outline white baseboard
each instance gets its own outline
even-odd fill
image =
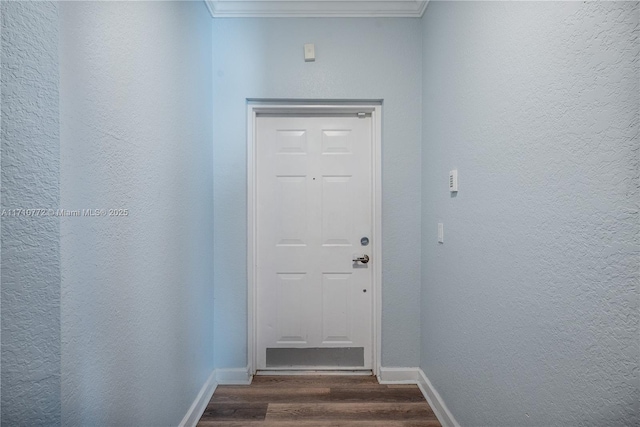
[[[433,386],[423,371],[419,368],[418,377],[418,386],[428,402],[443,427],[461,427],[455,419],[447,407],[442,398]]]
[[[388,368],[380,367],[378,380],[380,384],[416,384],[419,388],[443,427],[461,427],[455,419],[440,396],[424,373],[421,368],[402,368],[398,367]]]
[[[417,384],[418,380],[418,372],[419,368],[415,367],[380,367],[379,371],[378,380],[380,384]]]
[[[250,374],[248,366],[244,368],[236,368],[216,369],[216,380],[218,384],[223,385],[247,385],[251,384],[253,376]]]
[[[372,376],[372,370],[349,370],[345,371],[339,370],[260,370],[255,373],[256,376],[289,376],[293,375],[300,376],[330,376],[334,375],[345,376]]]
[[[195,427],[203,414],[217,386],[216,377],[216,370],[213,370],[207,380],[202,387],[196,398],[178,426],[180,427]]]

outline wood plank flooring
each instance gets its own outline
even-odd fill
[[[218,386],[203,415],[198,423],[198,427],[238,427],[242,426],[283,427],[305,426],[360,427],[440,427],[440,424],[416,385],[380,385],[374,376],[301,376],[255,376],[250,386]]]

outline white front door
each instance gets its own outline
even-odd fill
[[[372,258],[379,254],[372,253],[372,158],[372,121],[370,116],[358,117],[354,114],[349,116],[329,117],[325,116],[291,117],[258,116],[256,122],[256,227],[257,369],[372,369],[372,264],[353,260],[365,256]]]

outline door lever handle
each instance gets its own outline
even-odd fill
[[[353,262],[356,263],[356,262],[360,262],[364,264],[368,263],[370,259],[368,255],[364,254],[366,255],[364,255],[360,257],[354,256]]]

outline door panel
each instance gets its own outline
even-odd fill
[[[307,154],[307,147],[306,132],[303,130],[279,130],[276,136],[278,151],[279,154]]]
[[[371,164],[372,148],[371,117],[259,117],[257,121],[256,183],[257,199],[256,259],[257,279],[256,289],[257,307],[257,369],[267,369],[267,354],[271,355],[271,366],[285,364],[287,369],[308,368],[311,362],[316,368],[333,367],[372,369],[372,269],[370,265],[352,262],[354,255],[377,256],[371,252],[372,246],[362,247],[359,242],[362,237],[372,238],[372,177]],[[342,365],[357,361],[355,366]]]
[[[305,240],[307,221],[307,189],[305,176],[276,176],[276,194],[275,201],[280,213],[276,219],[277,228],[274,235],[277,239],[276,246],[288,246],[286,245],[302,246],[306,245]]]
[[[303,310],[305,305],[299,303],[308,292],[306,288],[308,287],[306,274],[298,273],[286,273],[284,274],[277,274],[277,288],[278,296],[277,300],[278,304],[277,308],[278,344],[306,344],[306,338],[307,334],[306,325],[306,321]]]
[[[323,323],[322,338],[322,344],[353,344],[352,337],[352,331],[349,313],[350,311],[351,295],[353,288],[353,281],[350,273],[345,274],[341,273],[324,273],[322,280],[322,319]]]
[[[351,204],[349,199],[353,196],[354,192],[351,185],[351,176],[323,176],[321,208],[322,210],[322,246],[352,246],[353,242],[349,239],[355,232],[353,225],[355,218],[350,210]]]
[[[352,154],[351,145],[351,130],[324,130],[322,133],[322,154]]]

